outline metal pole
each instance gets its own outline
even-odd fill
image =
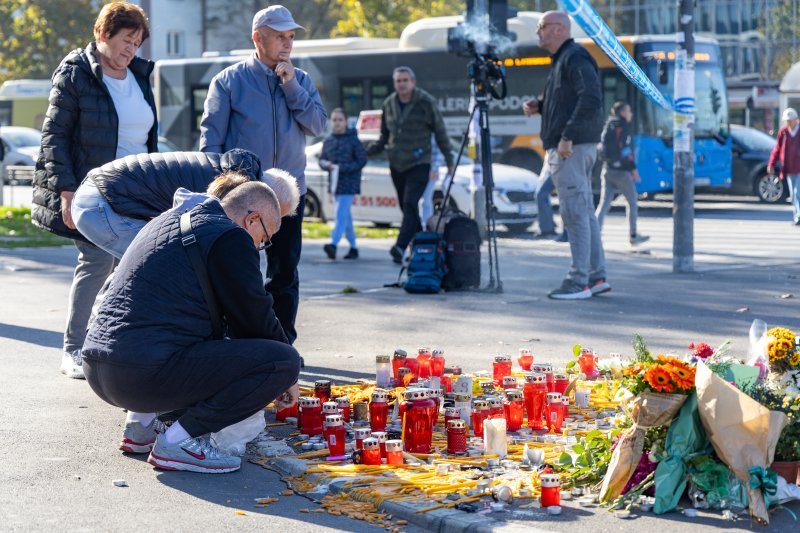
[[[694,130],[695,96],[694,23],[694,0],[678,0],[678,27],[675,60],[674,98],[675,110],[673,114],[674,184],[673,211],[673,272],[678,273],[693,272],[693,261],[694,246],[693,237],[694,201]]]

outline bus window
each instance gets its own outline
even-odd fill
[[[626,101],[630,103],[629,96],[629,92],[630,84],[621,72],[617,70],[601,70],[602,82],[603,106],[603,113],[609,114],[613,103],[617,101]]]
[[[370,84],[370,109],[378,109],[382,108],[383,102],[393,91],[393,83],[391,79],[386,80],[372,80]]]
[[[199,139],[200,125],[204,109],[204,104],[208,91],[208,85],[205,86],[197,86],[193,87],[191,92],[192,96],[191,117],[191,122],[194,126],[194,130],[192,132],[192,147],[199,147]]]
[[[363,98],[364,92],[362,80],[342,80],[340,84],[341,89],[340,100],[341,106],[349,117],[353,117],[357,116],[363,108]]]

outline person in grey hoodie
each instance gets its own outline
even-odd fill
[[[294,216],[284,217],[280,234],[266,252],[268,281],[265,287],[273,298],[275,312],[290,342],[298,336],[294,325],[299,301],[299,278],[297,269],[302,247],[302,222],[305,200],[306,136],[321,136],[325,130],[327,115],[317,90],[308,74],[292,65],[290,58],[296,29],[305,29],[295,22],[289,10],[279,5],[273,5],[256,13],[252,25],[252,37],[256,50],[252,56],[225,69],[212,79],[205,103],[201,126],[200,151],[223,153],[233,148],[247,149],[257,154],[264,166],[284,169],[296,178],[302,195]]]

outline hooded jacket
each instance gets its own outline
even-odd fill
[[[341,134],[332,134],[325,139],[319,159],[329,161],[339,167],[339,173],[335,195],[353,195],[360,194],[360,188],[362,169],[367,164],[367,155],[355,129],[349,129]]]
[[[103,81],[103,71],[98,59],[97,45],[93,41],[84,49],[76,49],[67,55],[53,74],[49,105],[43,125],[41,149],[35,166],[32,217],[35,225],[59,235],[74,239],[87,240],[77,231],[66,227],[62,219],[60,194],[65,191],[74,192],[90,170],[115,159],[118,141],[118,116],[111,96]],[[128,67],[132,73],[153,113],[154,123],[148,134],[147,145],[148,152],[157,152],[157,130],[155,102],[149,79],[155,63],[134,56]]]

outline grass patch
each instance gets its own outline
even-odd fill
[[[355,288],[351,286],[347,286],[341,290],[341,293],[346,294],[350,294],[359,293],[358,289]]]
[[[30,208],[24,207],[0,207],[0,248],[43,247],[69,245],[72,241],[36,227],[32,224]]]
[[[310,239],[319,239],[330,238],[333,227],[327,223],[305,220],[303,222],[303,237]],[[357,238],[396,238],[399,232],[398,228],[391,227],[389,228],[355,225]]]

